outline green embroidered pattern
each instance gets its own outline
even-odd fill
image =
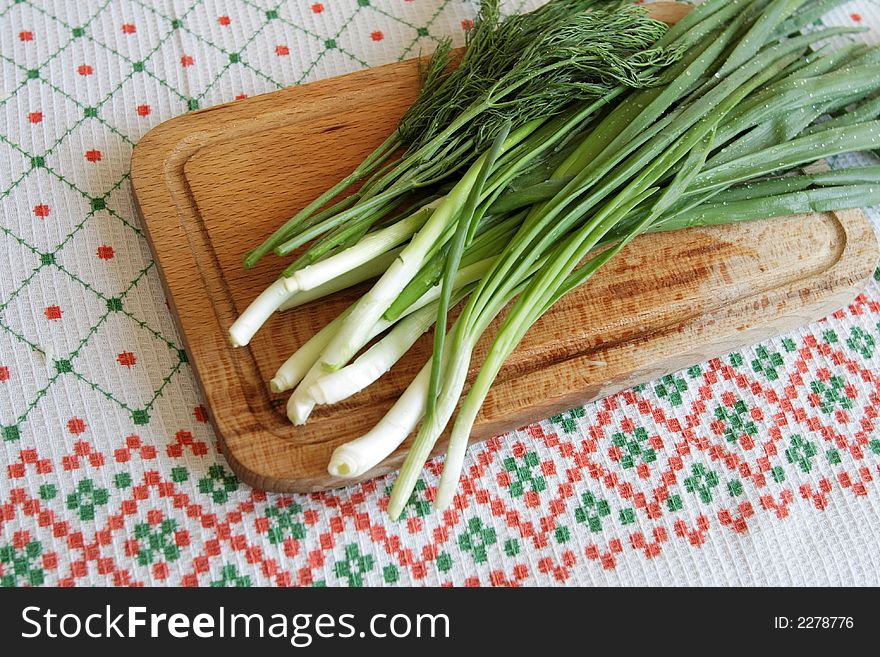
[[[713,489],[717,487],[719,483],[719,478],[716,472],[709,470],[702,464],[698,463],[693,465],[691,471],[692,474],[684,480],[684,484],[685,488],[688,492],[696,494],[704,504],[710,504],[713,500]]]
[[[479,564],[486,562],[488,558],[487,548],[493,545],[497,542],[496,529],[485,526],[480,518],[474,517],[468,521],[465,531],[459,535],[458,544],[463,551],[471,553],[473,560]]]

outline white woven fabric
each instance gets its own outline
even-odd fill
[[[439,36],[452,34],[460,41],[474,10],[461,0],[24,0],[0,0],[0,469],[0,585],[234,585],[527,584],[653,585],[880,584],[878,481],[880,477],[880,284],[876,280],[854,304],[820,323],[511,434],[470,451],[456,510],[428,516],[438,464],[425,476],[402,522],[392,524],[383,516],[391,477],[323,496],[262,494],[234,480],[218,451],[132,203],[128,175],[131,148],[148,129],[182,112],[427,52]],[[880,27],[878,4],[857,0],[835,11],[827,22]]]

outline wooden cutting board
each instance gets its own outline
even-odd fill
[[[430,332],[379,382],[339,406],[318,407],[306,427],[293,427],[284,416],[287,396],[270,394],[266,382],[292,352],[358,296],[362,287],[272,318],[247,348],[233,349],[226,342],[227,328],[250,301],[276,277],[282,263],[270,257],[250,272],[240,265],[243,253],[352,168],[390,133],[418,90],[417,64],[406,61],[191,113],[161,124],[144,137],[134,151],[131,174],[136,200],[174,312],[226,458],[238,477],[257,488],[276,491],[315,491],[351,483],[327,475],[326,466],[333,448],[362,434],[382,416],[429,356]],[[830,213],[641,237],[595,276],[590,283],[568,296],[535,325],[502,371],[477,420],[471,440],[477,442],[815,320],[849,303],[867,282],[879,258],[875,235],[861,211]],[[679,19],[687,7],[659,2],[654,15],[670,22]],[[400,467],[407,445],[368,474],[368,478]],[[474,363],[483,361],[479,348]]]

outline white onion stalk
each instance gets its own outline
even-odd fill
[[[439,302],[435,300],[421,308],[414,309],[429,296],[430,291],[405,311],[403,318],[394,326],[388,334],[352,363],[337,371],[320,377],[310,389],[311,396],[320,404],[330,404],[339,402],[359,392],[378,379],[390,369],[436,321]],[[451,299],[452,305],[456,304],[471,291],[473,285],[467,284],[456,289]]]
[[[359,438],[339,446],[333,451],[327,470],[333,476],[344,478],[355,478],[365,474],[397,449],[414,430],[425,411],[426,396],[430,378],[431,364],[430,359],[422,368],[407,388],[374,428]]]
[[[484,274],[489,270],[494,260],[494,256],[476,262],[460,269],[456,272],[453,282],[453,289],[458,290],[481,279]],[[438,283],[428,290],[420,297],[402,312],[398,320],[409,315],[414,312],[439,299],[442,285]]]
[[[349,365],[319,378],[308,390],[314,400],[319,404],[334,404],[356,394],[378,379],[390,369],[436,321],[438,303],[434,302],[408,315],[400,321],[379,341]]]
[[[389,518],[397,519],[404,509],[424,465],[455,410],[464,388],[470,363],[470,349],[456,352],[456,362],[444,368],[446,377],[439,396],[432,420],[430,425],[423,423],[394,485],[388,507]],[[427,382],[423,397],[427,399]],[[424,407],[420,413],[424,415]]]
[[[310,390],[315,383],[326,374],[320,364],[320,355],[302,379],[288,400],[287,409],[287,416],[294,425],[304,425],[315,406],[316,402]],[[359,345],[358,350],[373,338],[385,331],[395,323],[384,319],[379,319],[363,337],[363,344]],[[344,325],[345,317],[340,325]],[[341,329],[337,327],[333,333]],[[346,315],[350,316],[347,311]]]
[[[386,414],[373,429],[359,438],[339,446],[333,452],[328,468],[329,474],[343,478],[355,478],[364,474],[393,453],[417,427],[425,412],[432,363],[430,359]],[[477,333],[482,332],[512,297],[522,292],[523,284],[512,291],[506,299],[496,301],[477,323]],[[456,286],[479,280],[481,273],[474,278],[462,275],[472,267],[487,267],[491,258],[461,269],[456,276]],[[421,462],[411,461],[410,469],[417,475],[433,446],[433,442]],[[466,379],[471,349],[467,349],[468,355],[458,361]],[[431,293],[439,295],[439,284],[406,310],[409,311]],[[532,266],[532,272],[540,268],[547,259],[543,256]],[[450,350],[444,350],[443,359],[445,372]],[[447,340],[455,335],[456,324],[447,332]],[[407,467],[405,462],[402,474]]]
[[[288,297],[279,308],[280,311],[286,311],[324,297],[381,275],[390,265],[403,248],[399,247],[389,251],[354,269],[310,290],[301,290]]]
[[[235,321],[229,329],[229,340],[233,347],[246,346],[265,322],[296,290],[289,287],[283,278],[275,281],[260,294]]]
[[[462,403],[452,429],[440,481],[435,494],[434,505],[438,511],[442,511],[449,507],[455,496],[469,443],[470,434],[478,413],[486,396],[485,394],[469,394]],[[488,385],[484,384],[483,376],[478,375],[477,380],[472,386],[472,390],[488,390]],[[493,372],[491,377],[484,377],[492,381],[497,373],[498,369],[486,370]],[[491,359],[493,355],[497,355],[493,347],[493,353],[488,356],[487,360]],[[503,364],[506,355],[499,359]]]
[[[319,384],[325,378],[331,375],[321,366],[326,350],[331,347],[328,345],[302,378],[296,389],[288,400],[287,409],[288,417],[293,424],[300,425],[305,423],[317,403],[336,403],[334,402],[320,402],[315,393],[322,394]],[[365,346],[369,341],[386,330],[397,322],[404,323],[409,316],[435,302],[439,296],[441,287],[439,283],[427,291],[415,302],[406,309],[401,317],[394,321],[381,318],[365,333],[360,336],[361,343],[355,345],[355,353]],[[464,285],[478,280],[491,263],[490,258],[461,269],[456,276],[455,282]],[[412,338],[412,342],[386,368],[362,387],[349,394],[354,394],[374,381],[392,366],[427,327]],[[351,315],[349,311],[357,306],[352,306],[340,319],[340,323],[327,333],[331,338],[344,328],[345,324]],[[372,371],[369,358],[360,365],[367,371]],[[397,347],[392,347],[384,358],[392,358]],[[407,332],[414,330],[415,322],[406,329]],[[330,395],[343,394],[334,392],[331,386]],[[352,384],[340,383],[343,387]],[[346,381],[343,377],[337,381]],[[370,349],[363,356],[368,356]],[[344,395],[341,400],[351,395]],[[404,340],[410,338],[394,338]],[[337,374],[343,370],[336,370]]]
[[[322,374],[317,360],[306,373],[294,391],[290,396],[287,403],[286,408],[287,415],[292,424],[299,426],[305,424],[316,403],[313,397],[309,394],[308,390],[311,386]]]
[[[407,240],[426,222],[433,212],[433,204],[428,204],[404,219],[391,226],[367,234],[360,242],[336,254],[275,281],[254,300],[229,329],[230,344],[237,347],[246,346],[271,315],[282,307],[290,308],[361,281],[356,279],[364,272],[352,273],[362,267],[375,271],[375,276],[383,270],[370,263]],[[316,296],[301,296],[307,292],[323,287],[323,291]],[[298,303],[291,303],[298,296]],[[363,281],[373,276],[364,276]],[[333,283],[337,279],[344,279],[340,282]]]
[[[321,359],[321,366],[328,372],[336,371],[345,365],[365,342],[364,335],[381,317],[422,266],[430,250],[439,246],[438,241],[449,223],[454,220],[459,209],[465,202],[481,167],[479,159],[445,197],[439,199],[432,215],[386,272],[356,304],[351,314],[334,337]]]
[[[403,248],[399,247],[390,251],[367,263],[325,284],[312,289],[295,293],[282,304],[279,310],[284,311],[290,310],[378,276],[387,269]],[[458,287],[479,280],[488,270],[496,256],[492,256],[463,267],[456,274],[454,286]],[[439,297],[441,285],[437,284],[429,292],[431,296],[425,296],[421,298],[404,312],[401,316],[408,314],[418,307]]]
[[[367,234],[356,244],[335,255],[298,270],[284,280],[288,290],[292,292],[310,290],[325,284],[369,262],[409,239],[426,224],[440,201],[439,199],[424,206],[406,218],[388,227]],[[401,258],[406,249],[399,254]]]
[[[301,382],[309,370],[317,361],[350,311],[351,307],[325,326],[291,356],[278,370],[269,385],[272,392],[279,393],[291,389]],[[454,285],[459,288],[479,280],[491,265],[494,258],[488,258],[462,268],[456,274]],[[404,311],[398,321],[434,302],[439,298],[441,285],[437,284],[427,291],[416,301]],[[389,323],[382,323],[380,332],[389,326]],[[367,340],[375,336],[375,332]],[[314,376],[313,381],[317,380]]]
[[[414,378],[410,384],[379,422],[366,434],[335,449],[328,465],[328,474],[342,478],[356,478],[366,473],[396,450],[416,428],[425,412],[432,362],[430,358]],[[454,326],[449,331],[448,336],[455,330]]]
[[[275,393],[283,392],[292,388],[301,382],[310,369],[317,361],[320,355],[350,311],[349,307],[320,330],[290,356],[278,370],[270,382],[270,389]]]
[[[402,511],[411,494],[419,475],[433,448],[449,421],[461,395],[476,342],[489,325],[511,300],[522,292],[531,276],[543,266],[547,259],[546,255],[538,259],[530,269],[524,281],[510,292],[506,297],[494,299],[476,319],[473,332],[468,336],[458,334],[458,328],[468,308],[447,334],[447,339],[461,340],[455,349],[443,349],[443,370],[445,381],[439,395],[431,427],[423,425],[420,430],[394,484],[388,511],[390,517],[396,519]],[[428,390],[429,377],[423,393],[421,414],[424,414]],[[453,351],[456,355],[456,362],[450,373],[447,360]],[[426,365],[430,376],[431,361]],[[444,474],[447,467],[444,462]]]

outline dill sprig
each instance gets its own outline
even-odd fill
[[[483,97],[487,89],[511,70],[534,43],[562,21],[598,6],[608,8],[622,4],[618,1],[586,0],[558,0],[550,2],[527,14],[502,17],[498,0],[485,0],[467,36],[465,52],[458,66],[453,67],[452,44],[450,39],[441,40],[424,72],[419,96],[400,121],[397,132],[402,142],[409,146],[410,151],[417,150],[439,135],[457,116]]]
[[[435,155],[451,141],[456,143],[473,142],[477,154],[487,150],[503,126],[509,123],[513,131],[537,117],[550,118],[572,103],[597,98],[619,85],[641,88],[657,83],[657,69],[668,64],[678,56],[676,51],[650,47],[666,31],[665,24],[648,18],[643,8],[593,0],[569,0],[552,2],[529,14],[499,18],[496,0],[483,2],[478,22],[461,63],[440,82],[440,71],[448,68],[450,51],[445,45],[431,63],[426,78],[431,84],[402,119],[398,131],[402,141],[410,144],[408,152],[420,161]],[[470,162],[450,163],[461,168]]]

